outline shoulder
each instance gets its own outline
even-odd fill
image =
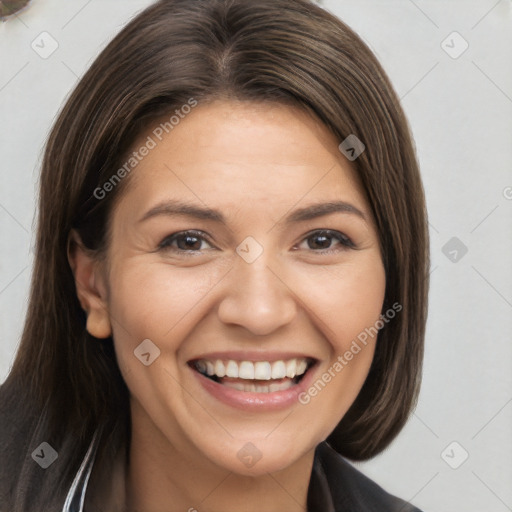
[[[357,512],[422,512],[409,503],[388,493],[382,488],[362,473],[340,455],[324,441],[317,448],[316,455],[318,470],[322,472],[327,484],[335,510],[349,510]]]
[[[14,501],[15,501],[17,481],[22,469],[23,464],[26,453],[26,447],[30,432],[27,427],[28,421],[20,422],[19,405],[13,398],[14,395],[12,387],[5,383],[0,386],[0,459],[2,463],[0,466],[0,510],[14,510]]]

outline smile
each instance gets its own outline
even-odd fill
[[[207,390],[218,398],[233,405],[247,405],[252,406],[270,404],[277,406],[280,401],[288,402],[295,398],[301,383],[310,369],[315,364],[316,360],[304,356],[271,361],[265,360],[256,361],[214,358],[209,359],[205,358],[197,359],[189,362],[189,366],[200,376],[200,380]]]

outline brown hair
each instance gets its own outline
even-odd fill
[[[354,163],[368,197],[380,238],[387,283],[383,312],[397,302],[404,309],[380,331],[375,356],[368,376],[358,398],[327,441],[341,454],[355,461],[370,458],[384,449],[402,428],[415,403],[420,385],[427,306],[428,276],[428,232],[423,190],[407,122],[389,80],[371,51],[348,26],[308,0],[160,0],[132,20],[102,52],[75,88],[57,119],[48,140],[42,167],[35,261],[28,312],[19,349],[10,374],[0,390],[1,435],[0,506],[13,512],[59,509],[96,428],[103,430],[99,451],[108,458],[129,441],[130,423],[128,393],[117,364],[111,338],[99,341],[85,331],[85,315],[78,302],[73,275],[67,260],[68,233],[75,228],[86,246],[101,255],[108,245],[108,218],[129,177],[101,200],[93,193],[113,176],[127,150],[148,123],[184,105],[192,97],[201,102],[219,98],[296,104],[321,120],[341,140],[354,133],[367,147]],[[44,471],[31,459],[32,451],[45,440],[59,452],[58,461]]]

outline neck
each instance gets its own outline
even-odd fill
[[[126,490],[127,512],[220,512],[238,512],[242,510],[249,512],[302,512],[306,511],[307,495],[314,455],[313,449],[285,469],[272,473],[266,473],[256,476],[241,475],[218,466],[185,441],[179,444],[169,442],[157,428],[139,428],[133,424],[130,446],[130,459],[126,475]]]

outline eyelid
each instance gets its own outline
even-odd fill
[[[314,229],[305,234],[293,248],[295,249],[309,238],[316,234],[324,234],[338,241],[343,249],[335,249],[331,248],[325,249],[307,249],[315,253],[323,253],[336,252],[342,250],[353,249],[357,249],[356,245],[349,236],[342,232],[332,229],[321,228]],[[210,237],[203,231],[195,229],[189,229],[176,232],[166,236],[158,245],[157,250],[171,250],[183,254],[201,253],[203,250],[188,250],[172,247],[171,243],[175,241],[180,236],[192,235],[207,243],[212,248],[217,248],[211,241]]]
[[[357,247],[350,237],[344,233],[337,230],[331,229],[320,229],[322,228],[312,230],[305,235],[296,246],[306,241],[307,239],[316,234],[325,234],[339,241],[340,245],[345,249],[356,249]],[[313,252],[320,253],[326,253],[336,251],[336,249],[329,248],[327,249],[309,249]]]
[[[158,250],[173,250],[184,254],[187,253],[189,254],[194,252],[198,253],[202,251],[200,250],[195,251],[189,250],[185,250],[177,248],[172,247],[171,244],[173,242],[180,236],[192,235],[198,238],[207,243],[213,248],[215,248],[208,235],[204,232],[200,230],[194,229],[189,229],[187,230],[181,230],[166,236],[163,239],[158,245]]]

